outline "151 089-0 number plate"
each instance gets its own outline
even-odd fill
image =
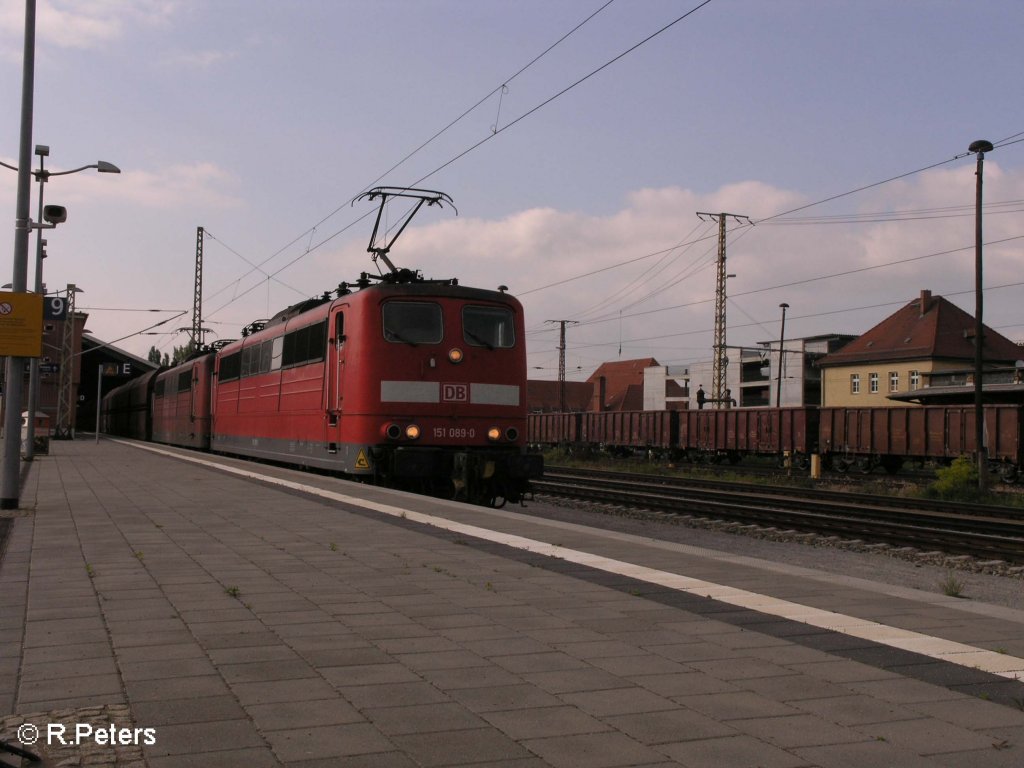
[[[435,439],[440,438],[470,439],[474,439],[476,430],[474,428],[458,427],[433,427],[433,436]]]

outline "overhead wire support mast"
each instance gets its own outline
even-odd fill
[[[727,369],[728,362],[726,340],[726,281],[728,277],[726,270],[726,222],[730,217],[739,222],[745,219],[747,223],[753,224],[748,216],[723,212],[719,213],[697,212],[699,218],[707,217],[718,222],[719,227],[714,328],[712,377],[712,393],[708,401],[719,407],[728,400],[726,395]]]
[[[203,276],[203,260],[204,228],[200,225],[197,229],[195,267],[195,278],[193,312],[193,319],[191,333],[194,350],[201,350],[204,345],[204,335],[202,325],[202,298]]]
[[[565,356],[566,350],[566,324],[578,324],[578,321],[568,320],[547,320],[546,323],[560,323],[559,361],[558,372],[559,394],[559,404],[560,412],[565,413],[567,409]]]
[[[356,200],[368,199],[372,201],[379,198],[380,204],[367,251],[371,253],[373,262],[382,259],[392,274],[399,271],[388,257],[389,251],[415,215],[424,204],[442,207],[446,202],[458,214],[450,195],[437,191],[413,188],[393,187],[376,187],[358,196]],[[388,242],[387,231],[383,233],[378,245],[378,236],[382,215],[389,198],[409,198],[419,200],[402,220],[398,229]]]

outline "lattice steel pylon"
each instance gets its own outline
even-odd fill
[[[698,217],[708,216],[719,223],[716,283],[715,316],[713,346],[712,389],[709,401],[715,409],[721,407],[726,400],[727,368],[728,364],[726,334],[726,281],[729,276],[726,272],[726,219],[731,217],[738,221],[742,219],[750,220],[747,216],[724,212],[716,214],[701,212],[697,212]]]
[[[78,290],[75,284],[67,284],[67,312],[63,328],[59,374],[57,422],[54,432],[54,439],[73,439],[72,413],[74,356],[75,315],[75,296]]]
[[[567,401],[566,400],[566,380],[565,363],[566,341],[566,324],[570,323],[575,324],[579,321],[564,320],[548,320],[547,323],[560,323],[559,362],[558,378],[559,386],[559,404],[560,412],[566,412]]]
[[[204,227],[197,226],[194,297],[191,338],[194,351],[204,347],[204,330],[202,326],[202,313],[203,253]]]

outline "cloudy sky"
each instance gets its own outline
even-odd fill
[[[375,208],[352,199],[373,185],[420,186],[449,193],[459,211],[424,209],[391,253],[396,263],[479,287],[508,286],[525,304],[532,376],[556,377],[557,320],[569,320],[567,363],[571,377],[585,379],[601,361],[653,356],[665,364],[683,364],[711,357],[717,225],[696,212],[727,212],[750,217],[728,223],[728,343],[743,346],[778,337],[781,301],[789,304],[786,337],[866,330],[927,287],[973,312],[975,158],[966,147],[980,137],[997,144],[985,161],[986,321],[1014,340],[1024,340],[1024,61],[1020,46],[1024,4],[1009,0],[661,0],[39,0],[33,144],[50,145],[47,168],[58,172],[105,159],[123,169],[120,177],[87,172],[51,179],[45,201],[68,207],[69,221],[48,234],[47,289],[76,283],[94,335],[138,354],[185,343],[192,305],[196,227],[205,227],[204,323],[214,338],[236,338],[242,325],[374,268],[366,251]],[[24,13],[23,0],[0,1],[0,161],[17,164]],[[0,207],[14,213],[17,175],[0,168]],[[0,261],[0,274],[11,275],[12,235]]]

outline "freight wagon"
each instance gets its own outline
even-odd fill
[[[811,454],[821,454],[824,466],[843,472],[853,469],[867,473],[878,467],[894,473],[908,460],[943,462],[975,453],[974,406],[942,406],[854,408],[803,407],[559,414],[532,414],[529,421],[529,442],[534,445],[585,445],[618,453],[650,449],[694,461],[738,463],[745,456],[768,455],[791,459],[795,467],[807,467]],[[1007,482],[1016,481],[1024,454],[1021,405],[990,405],[985,407],[985,431],[991,467]]]

